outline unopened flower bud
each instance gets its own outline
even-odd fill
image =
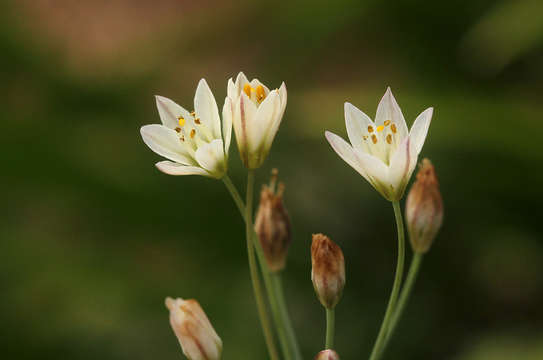
[[[290,222],[288,214],[283,204],[283,197],[284,185],[280,183],[276,192],[276,186],[277,170],[274,169],[269,186],[264,185],[261,192],[260,203],[255,222],[255,231],[257,234],[269,268],[273,273],[282,270],[285,266],[288,250],[291,240]]]
[[[414,251],[418,253],[424,253],[428,251],[442,224],[443,218],[443,204],[441,195],[439,189],[439,184],[435,172],[434,167],[428,159],[423,159],[422,163],[417,174],[416,180],[409,192],[406,202],[406,219],[411,245]]]
[[[312,271],[311,276],[316,294],[323,306],[329,309],[334,308],[339,301],[341,297],[345,282],[345,272],[344,257],[342,251],[339,246],[326,236],[322,234],[314,234],[311,247],[312,267]]]
[[[338,360],[340,359],[338,354],[334,350],[328,349],[329,350],[324,350],[318,353],[314,360]]]
[[[222,341],[215,331],[203,310],[197,301],[193,299],[185,300],[180,298],[174,299],[168,297],[165,301],[166,306],[170,312],[170,323],[186,357],[190,360],[220,360],[222,351]]]

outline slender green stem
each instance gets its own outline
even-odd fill
[[[378,360],[380,356],[384,353],[385,340],[387,336],[389,322],[392,315],[395,310],[395,308],[401,286],[403,272],[405,252],[404,225],[399,201],[393,201],[392,203],[394,211],[397,228],[398,246],[398,254],[395,278],[384,318],[370,357],[370,360]]]
[[[331,309],[326,308],[326,336],[325,349],[332,349],[333,347],[334,340],[335,324],[335,311],[333,308]]]
[[[241,215],[245,222],[246,216],[245,209],[245,205],[238,191],[227,174],[222,179],[225,185],[232,197],[239,210]]]
[[[272,360],[278,360],[279,358],[277,350],[273,339],[273,335],[270,323],[269,316],[263,296],[262,286],[260,280],[257,267],[253,241],[252,208],[254,188],[254,170],[249,170],[248,173],[247,183],[246,206],[245,218],[246,222],[246,230],[247,246],[249,265],[254,294],[260,319],[265,339],[269,354]]]
[[[391,338],[399,321],[400,320],[404,309],[410,296],[411,292],[416,281],[422,260],[424,255],[420,253],[415,253],[411,262],[407,277],[399,298],[397,306],[391,319],[388,328],[387,338],[385,342],[385,347],[388,342]]]
[[[273,294],[276,298],[279,309],[280,314],[278,315],[281,317],[283,326],[287,336],[289,348],[290,353],[292,358],[296,360],[301,360],[302,356],[290,318],[285,300],[282,283],[281,277],[280,273],[275,273],[271,274],[270,273],[274,288]]]

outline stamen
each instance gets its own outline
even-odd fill
[[[384,126],[383,125],[379,125],[378,127],[377,125],[377,132],[380,132],[384,130]]]
[[[175,130],[176,132],[180,133],[181,132],[181,128],[180,127],[176,127]]]
[[[180,140],[184,142],[185,140],[185,139],[184,135],[181,135]]]
[[[192,117],[196,117],[194,116],[196,115],[194,110],[190,112],[190,114]]]
[[[194,138],[196,131],[195,129],[192,129],[190,133],[190,137],[193,138]]]
[[[195,123],[199,125],[200,123],[201,125],[201,122],[199,118],[196,118],[194,121]]]
[[[384,126],[386,126],[390,125],[391,121],[390,120],[386,120],[384,123]]]
[[[371,133],[375,130],[373,128],[370,124],[370,126],[368,126],[368,132]]]
[[[389,133],[386,137],[386,142],[389,144],[393,143],[392,142],[392,135],[390,134]]]
[[[185,125],[185,119],[181,116],[178,117],[178,122],[181,128],[182,127]]]
[[[264,100],[266,96],[265,91],[262,85],[258,85],[256,88],[256,97],[258,102],[260,102]]]
[[[397,131],[396,125],[394,123],[391,125],[391,129],[393,133],[396,133]]]
[[[364,138],[362,139],[366,141],[368,137],[369,136],[364,135],[363,137]]]
[[[243,88],[243,90],[248,97],[252,96],[251,95],[251,90],[253,90],[250,84],[245,84]]]
[[[378,140],[376,135],[374,134],[370,137],[372,138],[372,142],[375,144],[376,144]]]

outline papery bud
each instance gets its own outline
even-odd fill
[[[197,301],[193,299],[185,300],[180,298],[174,299],[168,297],[165,301],[166,306],[170,312],[170,322],[185,355],[190,360],[220,360],[222,351],[222,341],[215,331],[203,310]]]
[[[282,270],[285,266],[288,249],[291,241],[290,222],[288,214],[283,204],[283,200],[282,195],[284,190],[284,186],[281,182],[276,193],[276,187],[277,169],[272,170],[272,177],[269,186],[264,185],[261,192],[260,203],[255,222],[255,231],[257,234],[267,262],[268,266],[273,273]]]
[[[338,360],[340,359],[338,354],[334,350],[328,349],[326,350],[324,350],[318,353],[314,360]]]
[[[311,276],[316,294],[323,306],[329,309],[334,308],[339,301],[341,297],[345,282],[345,272],[344,257],[342,251],[339,246],[326,236],[322,234],[314,234],[311,247],[312,267],[312,271]]]
[[[410,236],[410,240],[413,250],[418,253],[424,253],[428,251],[442,224],[443,218],[443,207],[442,198],[439,189],[439,184],[435,172],[434,167],[429,159],[423,159],[422,163],[417,174],[416,180],[409,192],[406,203],[406,218],[408,231]]]

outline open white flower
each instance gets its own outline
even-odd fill
[[[197,87],[194,102],[194,111],[190,112],[169,99],[161,96],[156,96],[157,107],[162,123],[143,126],[140,131],[144,142],[156,153],[170,160],[156,163],[157,168],[164,173],[172,175],[201,175],[221,179],[227,171],[228,150],[230,145],[232,124],[231,117],[223,119],[222,129],[217,105],[214,97],[205,79],[201,79]]]
[[[233,124],[238,146],[242,160],[247,168],[252,169],[260,167],[266,158],[282,119],[287,101],[287,92],[284,82],[279,89],[270,90],[257,79],[249,81],[241,71],[235,81],[230,78],[228,82],[227,95],[223,109],[223,120],[229,119]]]
[[[350,103],[345,103],[345,121],[350,144],[338,136],[326,130],[325,136],[333,148],[340,157],[363,176],[368,182],[388,200],[395,201],[401,198],[417,162],[417,158],[423,146],[433,114],[433,108],[428,108],[417,117],[409,132],[403,115],[390,89],[389,87],[379,104],[374,122],[365,114]]]

